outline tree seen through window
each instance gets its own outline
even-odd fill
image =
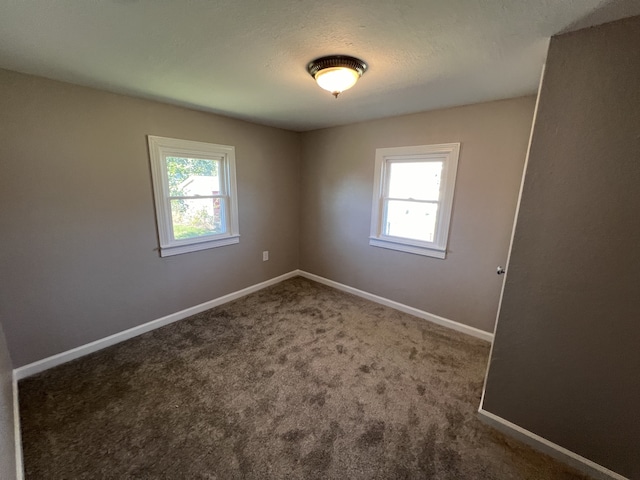
[[[227,224],[224,220],[224,193],[221,189],[219,172],[221,163],[217,160],[166,156],[166,163],[174,238],[175,240],[225,233]]]

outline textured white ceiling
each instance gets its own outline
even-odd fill
[[[535,93],[550,36],[585,22],[629,16],[627,11],[598,15],[614,2],[601,0],[163,0],[2,0],[0,7],[0,67],[113,91],[175,103],[261,123],[300,131],[413,112]],[[368,62],[370,68],[357,85],[336,99],[315,85],[305,68],[310,59],[330,54],[354,55]]]

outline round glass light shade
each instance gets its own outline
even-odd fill
[[[352,87],[356,83],[360,76],[358,72],[350,68],[342,67],[331,67],[320,70],[315,75],[316,81],[320,87],[336,95]]]

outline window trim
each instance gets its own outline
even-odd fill
[[[451,219],[459,153],[461,143],[441,144],[383,148],[376,149],[371,225],[369,245],[442,259],[446,257]],[[386,195],[389,187],[389,164],[396,162],[407,162],[416,161],[442,161],[443,165],[438,202],[439,206],[434,241],[430,242],[383,234],[383,223],[386,213],[384,205],[388,199]]]
[[[156,218],[160,248],[160,256],[164,257],[239,243],[238,209],[235,162],[235,147],[180,139],[148,135],[148,141],[151,166]],[[172,197],[169,193],[169,186],[165,160],[166,156],[173,156],[220,161],[222,174],[219,179],[225,188],[225,219],[227,226],[227,232],[223,234],[202,236],[193,238],[175,240],[173,233],[173,226],[170,201]]]

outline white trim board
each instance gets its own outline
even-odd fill
[[[493,338],[492,334],[388,299],[300,270],[295,270],[246,288],[163,317],[72,349],[23,366],[14,370],[14,377],[18,381],[54,367],[100,350],[196,314],[234,300],[296,276],[300,276],[355,295],[415,316],[445,327],[491,342]]]
[[[295,270],[285,274],[206,302],[75,348],[18,368],[13,370],[13,396],[14,436],[16,452],[16,479],[24,480],[17,382],[22,379],[129,339],[250,294],[293,277],[300,276],[308,279],[424,319],[436,324],[491,342],[494,338],[491,333],[450,320],[328,279],[302,270]],[[581,456],[480,408],[478,412],[481,420],[493,427],[600,480],[630,480]]]
[[[599,480],[629,480],[629,479],[567,449],[533,433],[494,414],[480,408],[478,414],[481,421],[513,438],[517,439],[541,452],[559,460],[592,477]]]
[[[515,211],[506,263],[500,293],[496,318],[494,325],[494,336],[497,329],[505,291],[506,281],[509,271],[512,249],[516,231],[523,192],[535,128],[544,78],[546,70],[546,64],[543,64],[539,82],[527,149],[522,174],[516,207]],[[491,361],[493,356],[494,344],[492,343],[487,361],[480,404],[481,409],[483,405],[488,379],[489,371],[491,367]]]
[[[14,370],[14,376],[17,381],[62,364],[127,340],[156,329],[237,299],[288,279],[297,276],[299,271],[295,270],[285,274],[223,296],[143,324],[89,343],[20,367]]]
[[[15,369],[12,375],[13,412],[14,430],[15,457],[16,471],[16,480],[23,480],[24,478],[23,460],[21,434],[20,419],[17,377],[16,378]]]
[[[452,320],[429,313],[424,311],[377,295],[351,287],[305,271],[298,270],[298,275],[317,282],[355,295],[415,316],[431,322],[460,332],[489,342],[493,342],[493,334]]]
[[[13,389],[14,435],[16,450],[16,480],[24,480],[18,396],[18,381],[41,372],[132,338],[250,294],[293,277],[300,276],[337,289],[421,318],[442,326],[491,342],[493,338],[492,334],[385,298],[300,270],[295,270],[246,288],[146,323],[92,342],[23,366],[13,370]]]

